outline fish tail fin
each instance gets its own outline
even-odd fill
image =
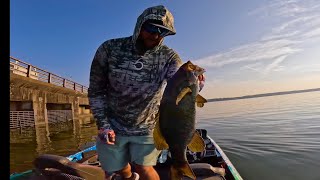
[[[173,180],[180,180],[184,177],[182,176],[186,176],[194,180],[196,179],[196,177],[193,171],[190,167],[188,163],[186,163],[188,162],[184,163],[180,165],[172,165],[170,169],[170,179]]]

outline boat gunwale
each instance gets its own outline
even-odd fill
[[[240,174],[231,162],[227,156],[216,142],[208,135],[207,138],[210,139],[210,140],[214,145],[216,147],[216,151],[218,151],[218,152],[221,156],[227,165],[228,168],[235,179],[236,180],[243,180],[243,179]]]

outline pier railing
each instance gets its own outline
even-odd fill
[[[27,63],[15,58],[10,56],[10,70],[15,74],[16,74],[30,78],[41,81],[45,82],[59,86],[75,90],[76,91],[84,93],[88,93],[88,87],[82,85],[70,80],[57,75]]]

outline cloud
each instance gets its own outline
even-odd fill
[[[270,64],[264,69],[263,74],[267,74],[271,71],[275,69],[277,71],[281,71],[283,68],[283,66],[279,66],[279,64],[285,60],[287,56],[288,55],[285,55],[281,56],[277,58]]]
[[[240,69],[245,69],[265,75],[267,75],[273,71],[279,71],[292,70],[292,68],[288,68],[283,65],[283,62],[288,59],[289,56],[304,51],[303,44],[313,41],[315,38],[320,37],[320,0],[275,0],[264,6],[253,10],[248,13],[249,16],[259,17],[266,20],[274,20],[273,27],[270,27],[270,32],[265,34],[255,41],[253,42],[229,49],[229,50],[196,60],[196,63],[207,68],[218,68],[239,63],[247,63],[247,65],[240,66]]]
[[[261,62],[257,62],[257,63],[248,64],[241,67],[240,69],[247,69],[257,72],[261,72],[261,68],[258,68],[262,66],[262,63]]]
[[[307,32],[303,34],[304,39],[305,38],[310,38],[308,39],[313,38],[320,37],[320,27],[315,29],[314,29]]]
[[[320,64],[306,64],[304,65],[294,66],[290,67],[289,71],[299,72],[300,73],[315,72],[320,72]]]
[[[306,7],[300,6],[298,4],[300,0],[284,0],[278,1],[280,0],[274,0],[276,1],[272,1],[268,4],[262,7],[260,7],[249,12],[248,15],[251,16],[256,16],[262,18],[266,18],[278,16],[276,17],[290,17],[295,16],[300,13],[307,11]]]
[[[239,47],[231,49],[231,50],[217,54],[204,58],[196,60],[198,65],[208,67],[220,67],[231,64],[243,62],[258,61],[265,60],[270,61],[270,59],[274,59],[280,56],[288,55],[293,54],[300,51],[300,49],[293,46],[299,42],[283,39],[273,39],[271,40],[264,40],[243,45]]]

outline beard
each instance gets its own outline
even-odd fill
[[[147,39],[143,39],[139,36],[136,42],[136,48],[137,48],[139,52],[143,53],[147,51],[148,50],[152,49],[157,46],[161,43],[162,39],[160,40]]]

